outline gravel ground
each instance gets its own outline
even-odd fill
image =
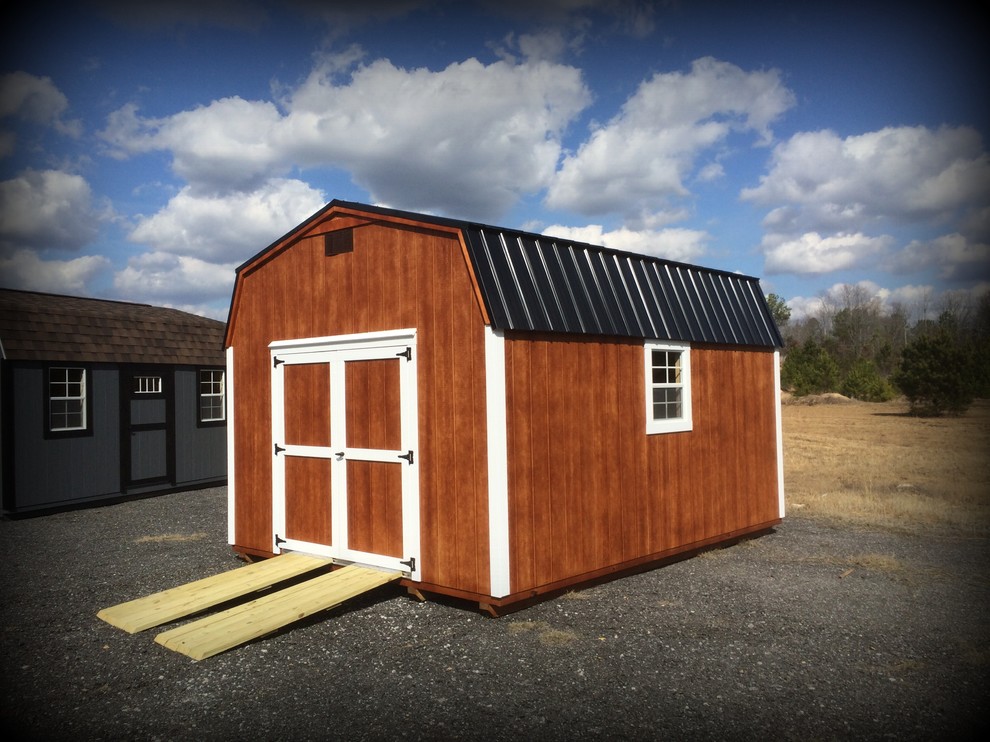
[[[81,740],[567,739],[690,740],[966,739],[988,729],[988,539],[953,531],[898,532],[840,527],[797,515],[765,537],[558,598],[496,620],[456,604],[415,602],[392,585],[361,601],[272,636],[198,663],[154,644],[154,630],[131,636],[95,618],[98,609],[240,565],[225,542],[225,488],[215,488],[36,518],[0,521],[2,556],[2,726],[22,739]]]

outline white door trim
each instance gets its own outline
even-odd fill
[[[342,562],[363,564],[406,572],[415,580],[419,579],[421,568],[420,552],[418,410],[416,332],[412,329],[354,335],[275,341],[269,345],[272,367],[272,545],[274,554],[286,548],[326,556]],[[403,557],[393,557],[354,550],[347,547],[347,460],[393,463],[401,468]],[[376,449],[350,448],[346,446],[346,378],[343,365],[350,361],[393,360],[400,362],[400,449],[395,451]],[[285,539],[276,540],[278,533],[285,534],[285,455],[327,459],[331,462],[331,546]],[[305,446],[285,444],[284,369],[287,364],[330,364],[331,433],[330,446]]]

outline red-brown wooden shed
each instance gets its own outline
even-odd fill
[[[229,540],[234,550],[250,558],[300,551],[402,572],[410,590],[467,598],[494,613],[531,598],[774,527],[784,515],[778,370],[781,339],[756,278],[536,234],[336,200],[238,268],[226,336],[229,407]]]

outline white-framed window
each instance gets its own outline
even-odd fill
[[[646,433],[651,434],[686,431],[692,430],[690,344],[667,341],[647,341],[645,345]]]
[[[133,376],[133,391],[137,394],[162,394],[162,376]]]
[[[224,369],[201,369],[199,373],[199,423],[210,423],[223,422],[225,418],[225,404]]]
[[[49,372],[48,407],[49,417],[48,424],[50,432],[86,431],[87,425],[86,370],[78,367],[50,367]]]

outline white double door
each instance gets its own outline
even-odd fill
[[[414,579],[419,579],[419,530],[418,435],[415,331],[404,331],[274,342],[270,346],[272,365],[272,396],[273,552],[290,550],[332,557],[336,561],[374,566],[408,573]]]

